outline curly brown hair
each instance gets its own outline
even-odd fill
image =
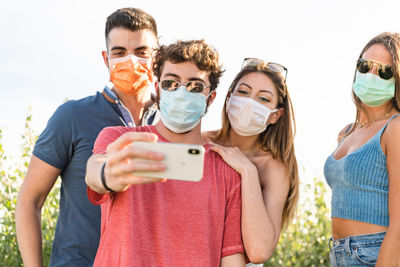
[[[219,61],[219,57],[217,51],[203,40],[192,40],[188,41],[179,41],[173,44],[166,46],[164,45],[157,49],[155,56],[153,58],[153,72],[159,81],[165,61],[169,61],[175,64],[189,61],[193,63],[201,70],[209,73],[210,91],[215,90],[219,83],[219,79],[224,71]]]

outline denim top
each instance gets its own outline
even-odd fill
[[[388,199],[388,175],[386,163],[386,156],[382,150],[381,143],[381,136],[390,121],[399,114],[395,114],[388,121],[372,138],[359,148],[340,159],[336,160],[333,153],[327,158],[324,168],[324,174],[327,182],[332,190],[332,211],[331,216],[341,218],[354,220],[384,226],[389,226]]]

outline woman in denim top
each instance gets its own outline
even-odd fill
[[[332,238],[330,243],[331,251],[330,255],[332,266],[399,266],[400,262],[400,131],[400,96],[400,68],[400,33],[383,33],[370,40],[362,51],[358,60],[353,86],[353,99],[356,106],[356,116],[355,123],[346,126],[339,134],[338,140],[339,144],[337,149],[326,161],[324,170],[326,179],[332,190]]]

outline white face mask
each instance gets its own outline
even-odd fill
[[[249,136],[256,135],[263,132],[267,127],[267,121],[271,113],[278,111],[278,109],[272,110],[265,106],[248,97],[235,96],[231,96],[227,104],[226,109],[230,123],[235,132],[242,136]]]

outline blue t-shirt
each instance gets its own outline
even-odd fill
[[[87,97],[79,100],[69,101],[61,105],[50,118],[45,129],[41,134],[35,145],[33,153],[36,157],[61,170],[62,183],[61,188],[60,209],[53,243],[50,266],[92,266],[98,246],[100,235],[100,222],[101,216],[99,207],[94,205],[89,202],[86,192],[85,174],[87,160],[91,156],[94,142],[98,134],[104,127],[113,126],[122,126],[121,113],[116,104],[105,99],[99,91],[96,95]]]

